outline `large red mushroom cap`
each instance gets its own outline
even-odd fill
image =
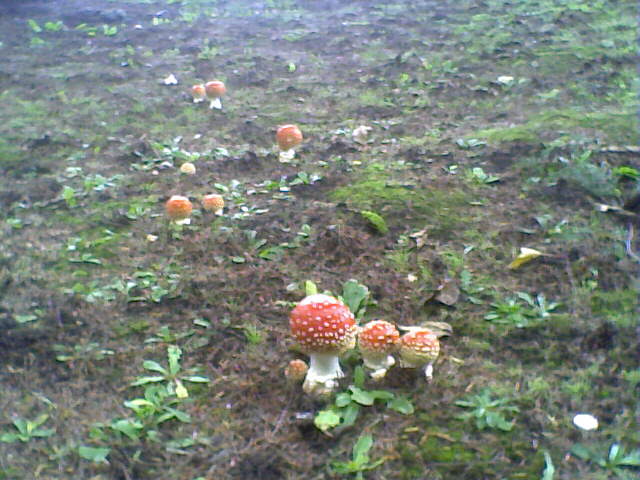
[[[401,359],[401,366],[407,368],[416,368],[424,366],[427,379],[431,379],[433,368],[433,364],[439,355],[440,349],[440,345],[437,334],[427,328],[415,327],[410,330],[399,339],[399,352]]]
[[[214,99],[222,97],[226,93],[226,89],[225,84],[221,81],[216,80],[214,81],[207,82],[204,86],[206,94],[209,99]]]
[[[333,297],[322,294],[316,294],[305,297],[289,314],[291,333],[306,353],[334,353],[338,354],[354,347],[357,328],[353,314],[345,304]]]
[[[172,221],[177,221],[184,220],[190,217],[193,208],[192,204],[188,198],[183,196],[178,195],[174,195],[165,203],[165,209],[167,214]]]
[[[286,151],[291,149],[295,147],[301,143],[303,139],[302,133],[299,128],[295,125],[285,125],[278,128],[276,135],[277,142],[280,149]]]
[[[400,336],[396,327],[392,324],[383,320],[375,320],[369,322],[363,326],[358,335],[358,343],[365,366],[373,370],[371,374],[372,378],[378,380],[384,377],[388,369],[395,364],[395,360],[391,354],[396,350],[397,344]]]
[[[289,316],[291,333],[302,349],[310,358],[310,367],[303,385],[304,392],[314,395],[323,395],[331,392],[337,385],[336,380],[343,376],[338,359],[338,355],[355,346],[357,327],[353,314],[345,304],[333,297],[322,294],[313,294],[303,299],[292,311]]]

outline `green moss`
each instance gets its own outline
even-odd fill
[[[587,112],[576,109],[563,109],[543,112],[534,116],[524,124],[510,127],[483,129],[467,137],[472,138],[480,138],[493,142],[520,142],[533,143],[540,142],[543,135],[551,133],[556,134],[561,131],[580,129],[594,130],[606,137],[608,141],[615,143],[622,142],[635,143],[638,139],[638,122],[635,112],[623,110],[605,109],[594,112]]]
[[[414,224],[424,226],[425,221],[430,233],[448,234],[459,229],[470,220],[466,211],[470,198],[462,191],[447,184],[447,189],[440,189],[435,186],[422,188],[414,185],[394,182],[391,177],[392,173],[381,171],[374,166],[370,166],[360,176],[359,180],[351,184],[334,190],[330,196],[334,201],[347,203],[351,207],[356,209],[380,212],[406,212]],[[387,214],[387,223],[393,224],[406,223],[404,216],[398,214],[391,216]]]
[[[623,290],[603,291],[595,291],[591,297],[591,306],[592,312],[596,315],[601,316],[621,327],[631,327],[635,325],[637,321],[638,297],[637,291],[630,289],[621,289]]]
[[[430,462],[443,462],[447,463],[454,462],[466,462],[475,459],[475,452],[466,448],[461,443],[453,443],[434,436],[429,436],[426,441],[421,444],[421,453],[425,461]]]
[[[366,210],[362,210],[360,213],[373,227],[376,231],[382,234],[388,233],[389,229],[384,218],[375,212]]]

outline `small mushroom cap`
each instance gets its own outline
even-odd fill
[[[190,162],[184,162],[180,167],[180,172],[187,174],[192,175],[196,173],[196,168],[194,164]]]
[[[295,383],[303,381],[307,373],[309,368],[305,361],[298,359],[294,359],[296,360],[291,360],[285,370],[285,377],[290,381]]]
[[[225,204],[222,196],[217,194],[208,194],[203,197],[201,201],[204,209],[208,211],[217,211],[223,208]]]
[[[226,89],[225,84],[221,81],[212,81],[208,82],[204,85],[207,96],[212,99],[218,98],[222,96],[226,93]]]
[[[320,353],[339,354],[354,347],[357,329],[353,313],[342,302],[335,298],[324,294],[315,294],[306,297],[292,310],[289,317],[291,333],[306,354]]]
[[[416,328],[400,337],[399,344],[399,354],[405,367],[419,367],[428,363],[435,361],[439,355],[440,347],[439,341],[437,335],[430,330],[426,329],[420,329]]]
[[[165,205],[165,209],[167,214],[171,220],[180,220],[185,219],[190,217],[193,208],[192,204],[188,198],[183,196],[178,195],[174,195],[167,201]]]
[[[285,125],[280,127],[279,127],[276,134],[276,138],[278,145],[281,150],[289,150],[293,148],[301,143],[303,139],[302,133],[299,128],[295,125]]]
[[[373,352],[374,353],[390,353],[395,350],[398,341],[400,336],[396,327],[392,324],[383,320],[375,320],[369,322],[363,326],[358,335],[358,345],[363,353]]]
[[[202,84],[196,84],[191,87],[191,93],[194,98],[203,99],[206,95],[206,90],[204,85]]]

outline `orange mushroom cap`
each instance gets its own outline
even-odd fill
[[[204,209],[208,211],[217,211],[223,209],[225,204],[222,196],[217,194],[208,194],[203,197],[201,201]]]
[[[215,99],[220,97],[225,94],[226,90],[225,84],[221,81],[212,81],[208,82],[204,85],[207,97],[211,99]]]
[[[193,208],[192,204],[188,198],[183,196],[174,195],[167,201],[165,205],[165,209],[167,214],[171,220],[180,220],[185,219],[190,217]]]
[[[402,361],[405,366],[414,368],[419,367],[436,360],[440,351],[440,344],[437,335],[430,330],[423,328],[416,328],[403,335],[399,341],[399,351]]]
[[[204,85],[202,84],[196,84],[191,87],[191,93],[194,98],[199,99],[204,99],[206,95],[206,90]]]
[[[305,361],[298,359],[294,359],[296,360],[291,360],[285,370],[285,376],[289,381],[294,382],[301,382],[305,377],[307,373],[309,368]]]
[[[390,353],[395,350],[398,341],[400,336],[396,327],[392,324],[383,320],[375,320],[369,322],[363,326],[358,336],[358,342],[360,349],[363,353]]]
[[[289,150],[300,144],[302,142],[303,138],[302,132],[300,130],[296,125],[285,125],[280,127],[279,127],[276,134],[276,138],[278,145],[281,150]]]

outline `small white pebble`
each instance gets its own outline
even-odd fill
[[[599,426],[597,418],[589,414],[578,414],[574,416],[573,421],[574,425],[579,428],[586,431],[596,430]]]

